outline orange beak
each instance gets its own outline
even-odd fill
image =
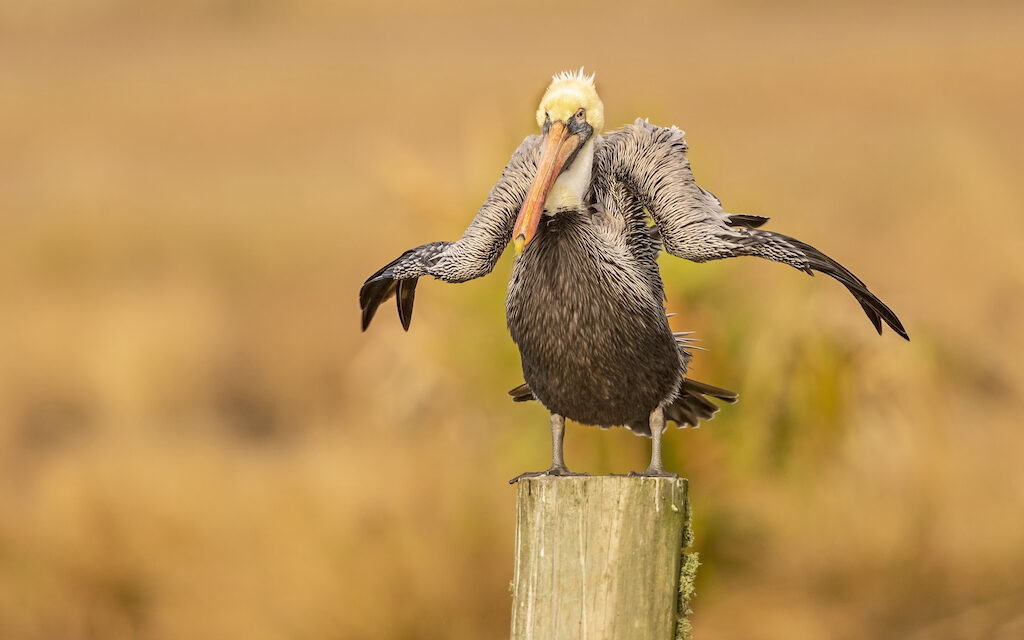
[[[577,134],[570,135],[566,126],[562,121],[554,121],[550,126],[541,144],[542,152],[537,171],[516,221],[513,232],[513,241],[517,257],[536,233],[548,194],[561,172],[566,161],[571,158],[581,143],[581,137]]]

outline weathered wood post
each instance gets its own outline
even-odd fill
[[[697,566],[696,554],[686,551],[692,541],[686,479],[597,476],[593,477],[545,477],[519,480],[518,487],[511,640],[669,640],[689,637],[688,607]]]

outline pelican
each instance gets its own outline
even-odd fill
[[[400,323],[408,331],[418,278],[428,275],[455,284],[488,275],[511,240],[516,255],[506,298],[507,327],[520,352],[525,383],[509,392],[515,401],[538,400],[550,413],[552,464],[546,471],[522,473],[510,482],[526,477],[576,475],[566,467],[562,448],[565,419],[602,427],[623,426],[652,440],[650,464],[640,476],[677,476],[663,468],[661,447],[667,419],[682,427],[710,419],[719,407],[711,399],[734,403],[738,394],[687,378],[690,338],[670,329],[657,259],[662,246],[669,254],[695,262],[750,255],[787,264],[812,275],[815,270],[838,280],[853,295],[880,335],[883,321],[903,338],[910,340],[898,317],[850,271],[809,244],[762,228],[768,217],[724,211],[720,199],[694,182],[683,131],[674,126],[663,128],[642,120],[603,136],[604,109],[591,76],[581,70],[554,75],[535,114],[542,134],[527,137],[514,154],[461,238],[453,242],[433,242],[408,250],[368,278],[359,293],[364,332],[382,302],[395,295]]]

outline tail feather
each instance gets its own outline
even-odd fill
[[[738,400],[738,395],[736,392],[717,387],[685,377],[681,386],[689,392],[713,397],[731,404]]]
[[[508,392],[514,402],[523,402],[537,399],[530,388],[525,382]]]
[[[688,378],[684,378],[676,398],[668,405],[663,408],[666,419],[675,422],[678,427],[683,428],[689,426],[698,427],[701,421],[707,421],[713,418],[719,408],[710,398],[734,404],[738,399],[738,393]],[[645,418],[627,426],[635,433],[647,436],[651,436],[649,423]]]
[[[701,421],[709,421],[720,408],[710,398],[732,404],[738,400],[738,393],[731,391],[684,377],[676,398],[669,404],[664,407],[665,418],[674,422],[681,428],[688,426],[697,427]],[[536,399],[529,386],[525,382],[508,392],[514,402],[522,402]],[[646,416],[625,426],[638,435],[651,436],[650,426]]]

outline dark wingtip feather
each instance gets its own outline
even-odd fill
[[[410,326],[416,287],[419,279],[413,278],[398,281],[396,299],[398,311],[403,330],[408,331]]]
[[[903,324],[897,322],[898,326],[892,327],[894,331],[904,339],[909,342],[910,340],[909,334],[902,325]]]
[[[362,286],[359,293],[360,309],[365,309],[368,305],[368,303],[373,294],[377,281],[371,277]]]
[[[368,327],[380,305],[394,293],[396,285],[395,281],[391,279],[379,279],[375,280],[368,280],[363,286],[360,293],[360,300],[362,312],[362,330],[365,331]]]
[[[853,292],[865,313],[873,325],[877,333],[881,335],[883,330],[882,327],[882,319],[877,310],[873,308],[871,304],[855,292]]]
[[[362,313],[362,331],[366,330],[380,305],[390,297],[396,290],[396,281],[394,277],[393,268],[415,250],[409,250],[381,268],[367,279],[361,287],[359,296]],[[411,314],[411,303],[409,307]]]
[[[882,335],[882,321],[900,336],[909,341],[909,336],[896,314],[867,288],[866,284],[841,264],[809,244],[784,235],[771,232],[758,232],[769,233],[776,238],[780,238],[800,251],[807,260],[807,265],[798,268],[809,273],[814,269],[832,277],[845,286],[859,303],[878,333]]]
[[[895,332],[909,342],[909,336],[899,319],[893,311],[863,285],[856,287],[840,280],[857,299],[863,309],[879,335],[883,333],[882,326],[883,321]]]
[[[887,307],[884,308],[891,314],[891,318],[883,315],[883,319],[885,319],[890,328],[905,340],[910,341],[910,338],[908,333],[896,315]]]

